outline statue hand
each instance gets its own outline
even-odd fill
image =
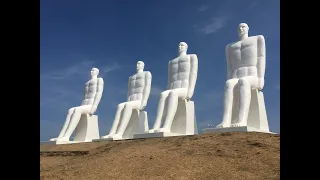
[[[143,110],[146,106],[147,105],[141,105],[140,110]]]
[[[258,81],[258,90],[262,90],[264,86],[264,78],[259,78]]]
[[[186,98],[182,98],[182,100],[186,100],[187,102],[190,101],[191,98],[188,96],[184,97]]]
[[[89,115],[91,116],[96,112],[97,108],[96,106],[92,106],[91,111],[90,109]]]

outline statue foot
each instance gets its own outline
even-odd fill
[[[170,132],[170,129],[168,128],[161,128],[157,130],[155,131],[157,132]]]
[[[115,139],[122,139],[122,135],[116,134],[112,137]]]
[[[154,133],[155,131],[155,129],[152,129],[146,132],[150,133]]]
[[[229,127],[226,123],[222,123],[218,125],[217,124],[216,128],[222,128]]]
[[[247,126],[245,123],[241,122],[237,123],[231,124],[231,127],[240,127]]]
[[[57,138],[57,141],[70,141],[69,138],[64,137],[62,138]]]
[[[104,135],[106,136],[101,136],[101,139],[104,139],[111,138],[115,135]]]
[[[57,141],[58,138],[52,138],[48,141]]]

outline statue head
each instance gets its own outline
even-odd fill
[[[136,70],[139,71],[143,71],[144,67],[144,62],[142,61],[138,61],[136,66]]]
[[[249,28],[247,24],[245,23],[240,23],[238,27],[238,35],[240,36],[244,36],[242,35],[248,34]]]
[[[179,46],[178,50],[179,48],[179,53],[186,52],[188,48],[188,47],[187,43],[183,42],[181,42],[180,41]]]
[[[97,68],[92,68],[90,73],[91,77],[96,76],[98,76],[99,72],[99,69]]]

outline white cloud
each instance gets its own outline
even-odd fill
[[[65,84],[64,82],[72,79],[79,79],[78,76],[84,76],[89,78],[89,74],[92,67],[94,67],[94,61],[83,61],[79,63],[66,68],[57,70],[51,71],[47,73],[40,74],[41,83],[45,83],[41,89],[40,106],[41,107],[49,103],[51,104],[67,99],[73,99],[81,101],[82,95],[83,89],[74,89],[73,86],[68,85],[69,83]],[[99,76],[103,76],[108,73],[121,67],[118,63],[115,63],[111,65],[105,65],[98,67],[100,71]]]
[[[211,19],[209,23],[208,23],[202,28],[199,30],[206,34],[210,34],[218,32],[219,30],[223,28],[226,24],[227,18],[225,17],[215,17]]]
[[[62,100],[69,99],[73,99],[81,101],[81,97],[83,96],[82,92],[84,91],[82,90],[76,90],[68,88],[64,86],[58,85],[56,85],[53,87],[50,86],[44,94],[45,95],[41,95],[40,100],[40,107],[41,107],[49,103],[54,104],[52,103],[60,102],[60,104]]]
[[[114,63],[116,64],[101,66],[103,67],[99,68],[100,72],[100,76],[104,76],[105,74],[120,68],[121,67],[118,63]]]
[[[150,88],[152,89],[151,90],[150,95],[153,96],[160,96],[160,94],[164,91],[166,90],[164,89],[162,89],[158,87],[154,86]]]
[[[249,4],[248,9],[250,9],[256,7],[258,4],[259,3],[255,0],[253,1]]]
[[[203,12],[209,9],[209,6],[207,5],[203,5],[199,8],[198,9],[199,12]]]
[[[40,74],[40,79],[45,80],[43,79],[49,80],[47,79],[55,80],[59,80],[67,78],[72,76],[79,75],[84,75],[88,76],[92,67],[96,67],[94,65],[94,61],[92,61],[86,60],[88,61],[83,61],[79,63],[66,68],[53,71],[46,73]],[[110,72],[119,68],[120,68],[120,65],[117,63],[110,65],[105,65],[101,67],[97,67],[100,71],[100,76],[102,76],[106,73]]]

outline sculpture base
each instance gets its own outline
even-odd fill
[[[111,138],[97,139],[92,140],[92,142],[96,142],[109,141],[124,140],[133,139],[131,138],[126,138],[122,137],[124,138]]]
[[[83,114],[81,117],[79,122],[77,126],[74,131],[74,137],[72,141],[59,141],[61,140],[53,141],[48,141],[40,142],[40,144],[69,144],[85,142],[92,142],[93,138],[94,139],[100,138],[99,137],[98,116],[96,115],[89,116],[88,114]]]
[[[164,132],[156,132],[154,133],[150,133],[140,134],[136,134],[134,135],[134,139],[149,138],[155,138],[166,137],[179,136],[194,135],[192,134],[182,134],[178,133]]]
[[[133,111],[130,120],[124,132],[123,133],[122,137],[109,138],[112,140],[118,140],[133,139],[134,134],[137,133],[142,133],[149,130],[148,121],[147,111],[134,110]]]
[[[272,132],[271,132],[258,129],[253,127],[247,126],[243,126],[241,127],[233,127],[217,128],[209,128],[203,129],[203,133],[206,134],[206,133],[223,132],[259,132],[264,133],[277,134]]]
[[[98,116],[96,115],[89,116],[88,114],[83,114],[85,115],[82,115],[80,120],[74,132],[74,138],[73,140],[75,143],[80,142],[92,142],[92,139],[96,139],[100,137],[99,134],[98,120]]]
[[[131,116],[128,124],[122,136],[122,137],[107,138],[101,139],[95,139],[91,141],[98,142],[103,141],[107,141],[122,140],[133,139],[133,135],[136,133],[142,133],[149,130],[148,121],[147,111],[142,111],[135,109],[134,109]]]
[[[114,139],[110,138],[106,138],[102,139],[93,139],[92,142],[97,142],[108,141],[112,141]]]
[[[69,144],[80,143],[84,143],[81,141],[44,141],[40,142],[40,145],[56,145]]]

